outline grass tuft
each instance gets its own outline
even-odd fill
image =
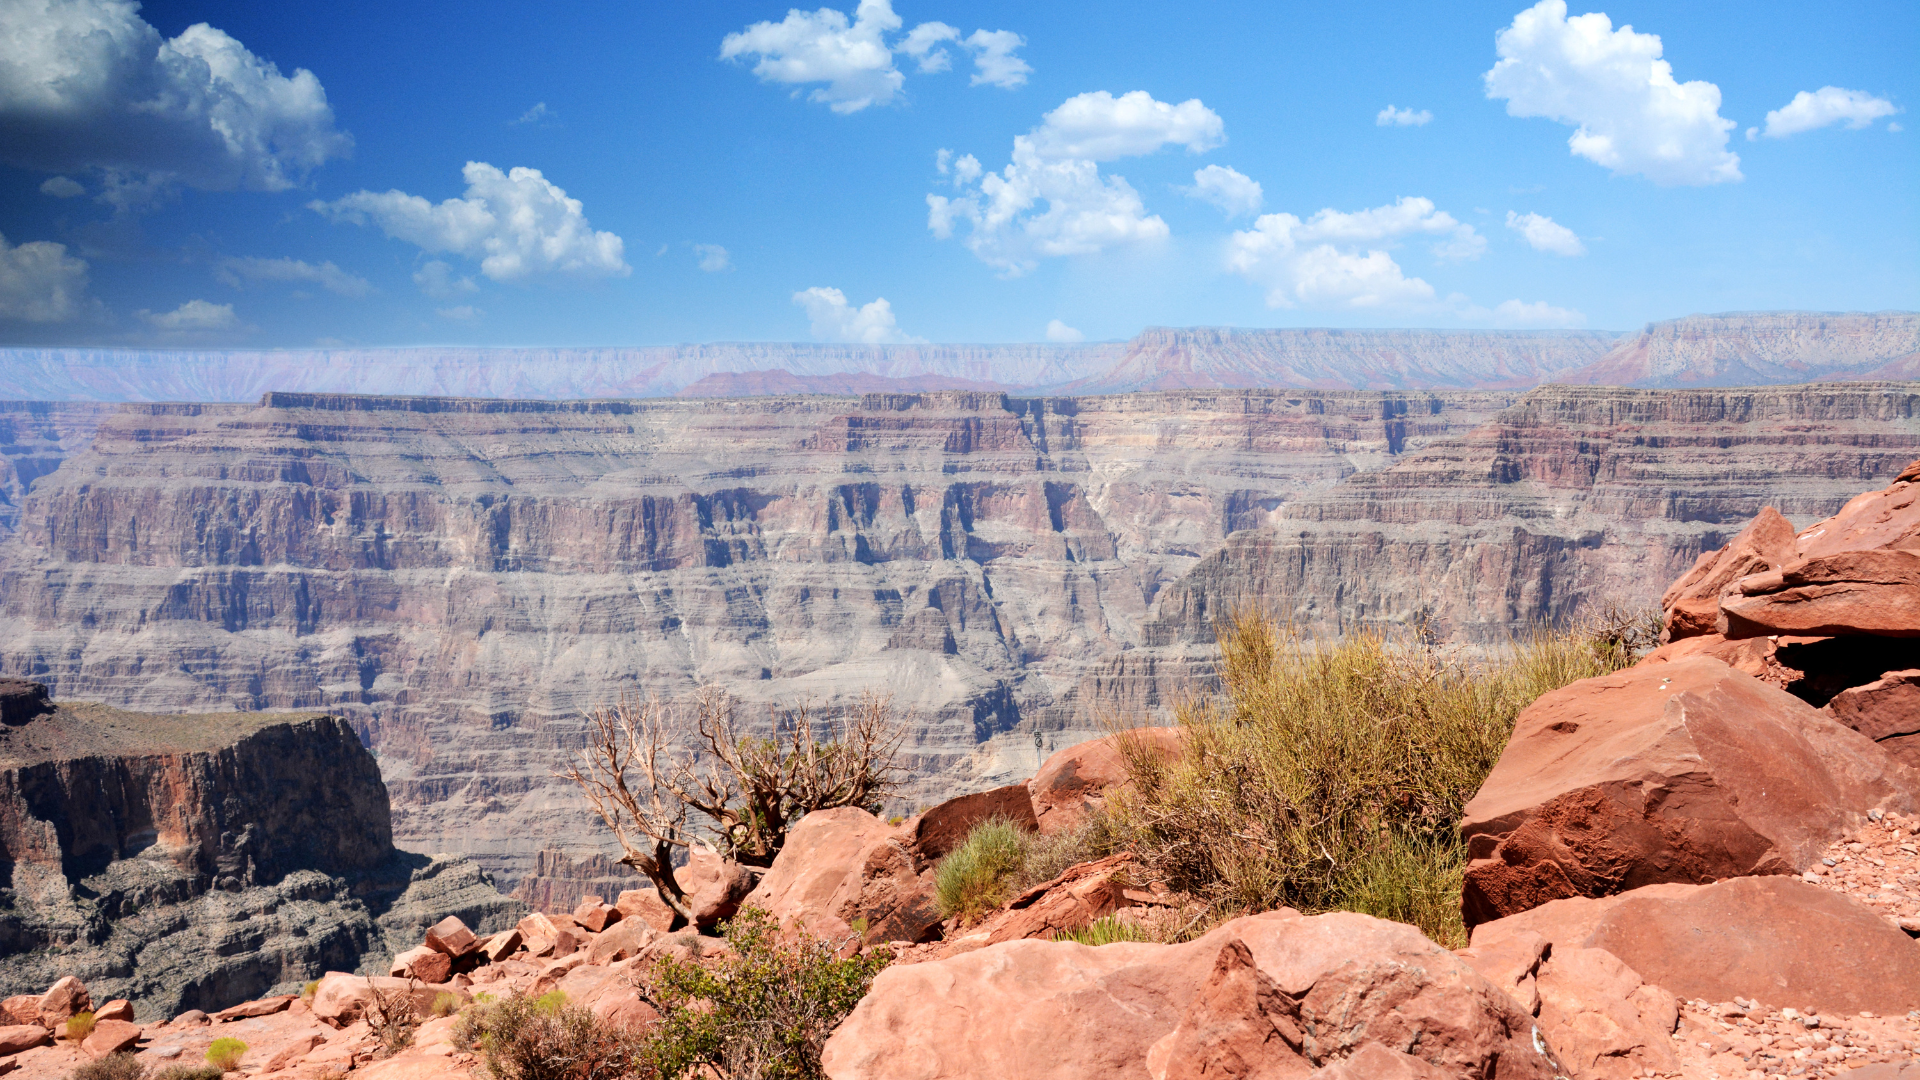
[[[961,844],[941,860],[936,871],[936,902],[943,917],[971,921],[995,909],[1011,895],[1013,879],[1026,865],[1032,842],[1030,835],[1007,818],[995,817],[976,825]]]
[[[223,1073],[235,1071],[248,1049],[247,1044],[237,1038],[229,1037],[222,1037],[212,1041],[205,1054],[205,1060]]]

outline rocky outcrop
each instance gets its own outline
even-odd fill
[[[8,875],[0,924],[0,996],[46,985],[60,975],[75,975],[102,994],[131,1000],[143,1015],[219,1007],[303,982],[330,966],[347,969],[384,959],[389,933],[403,940],[455,910],[484,923],[514,909],[469,862],[406,855],[392,846],[386,793],[372,757],[347,725],[327,715],[228,714],[189,716],[132,714],[93,704],[61,703],[50,712],[0,729],[0,850]]]
[[[1694,316],[1648,325],[1640,334],[1621,339],[1603,358],[1559,377],[1561,382],[1639,387],[1748,386],[1838,378],[1913,379],[1920,356],[1920,314],[1909,312],[1841,313],[1755,312]]]
[[[552,914],[572,911],[589,896],[619,896],[623,891],[651,887],[643,876],[608,855],[596,853],[572,856],[555,849],[544,849],[538,852],[531,874],[521,879],[510,895],[536,911]]]
[[[1184,745],[1180,727],[1149,727],[1131,729],[1061,750],[1048,759],[1026,785],[1036,829],[1047,834],[1070,831],[1083,825],[1102,805],[1110,791],[1129,782],[1129,755],[1176,759]]]
[[[90,401],[38,401],[0,400],[0,539],[13,531],[22,501],[35,480],[56,470],[62,460],[85,449],[99,423],[115,411],[112,405]],[[7,386],[10,393],[24,392],[25,386],[12,384],[0,375],[0,386]]]

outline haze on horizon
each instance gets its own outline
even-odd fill
[[[803,10],[756,2],[579,10],[472,4],[285,6],[221,0],[0,0],[0,344],[218,348],[442,345],[633,345],[693,341],[997,342],[1123,340],[1152,325],[1626,329],[1699,311],[1920,309],[1919,168],[1909,127],[1920,14],[1912,5],[1481,3],[1445,6],[1104,5],[1100,10],[876,0]]]

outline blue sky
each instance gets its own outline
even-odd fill
[[[1919,172],[1913,130],[1920,9],[1913,4],[1157,4],[1027,5],[910,0],[798,12],[767,3],[373,4],[0,0],[0,343],[274,347],[447,344],[606,345],[735,340],[1017,341],[1127,338],[1147,325],[1632,327],[1693,312],[1762,309],[1865,310],[1920,308]]]

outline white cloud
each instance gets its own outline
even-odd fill
[[[85,260],[68,255],[65,245],[48,241],[33,241],[11,246],[0,234],[0,320],[45,323],[66,322],[78,316],[86,305],[89,266]]]
[[[1012,54],[1027,43],[1023,37],[1011,31],[988,31],[983,29],[974,31],[963,43],[972,54],[977,71],[970,79],[970,86],[989,85],[1012,90],[1025,84],[1033,68],[1023,60]]]
[[[557,113],[542,101],[529,108],[518,118],[508,122],[511,125],[535,125],[550,122],[557,118]]]
[[[228,330],[237,326],[237,317],[231,304],[215,304],[197,298],[186,302],[173,311],[159,314],[143,309],[135,312],[135,316],[159,330],[176,332]]]
[[[1850,130],[1869,127],[1875,119],[1896,114],[1900,111],[1891,101],[1858,91],[1826,86],[1814,92],[1801,91],[1784,107],[1767,113],[1763,135],[1780,138],[1844,122]],[[1756,129],[1748,128],[1748,140],[1756,139]]]
[[[1213,204],[1232,216],[1257,212],[1264,200],[1260,183],[1229,167],[1217,165],[1209,165],[1194,172],[1194,185],[1181,190],[1189,196]]]
[[[316,284],[339,295],[350,297],[366,296],[372,288],[369,282],[342,270],[330,261],[315,265],[289,258],[274,259],[247,257],[222,259],[216,271],[216,278],[238,289],[245,282],[302,282]]]
[[[42,193],[51,197],[64,199],[78,197],[85,194],[85,188],[77,182],[65,176],[56,175],[42,182],[39,189]]]
[[[835,113],[852,113],[876,104],[889,104],[904,83],[904,76],[894,66],[892,49],[884,40],[885,33],[900,28],[901,20],[891,9],[890,0],[861,0],[851,23],[845,14],[825,7],[811,13],[792,8],[781,23],[762,21],[723,38],[720,58],[759,57],[752,70],[762,81],[789,84],[826,83],[811,92],[808,99],[828,105]]]
[[[482,310],[471,305],[460,305],[436,309],[436,314],[443,318],[453,321],[471,321],[478,318],[483,314]]]
[[[1501,303],[1494,309],[1493,316],[1495,323],[1500,326],[1571,329],[1586,326],[1586,317],[1581,312],[1548,304],[1543,301],[1527,303],[1514,298]]]
[[[915,58],[918,73],[932,73],[948,71],[951,67],[951,58],[946,50],[937,47],[943,43],[960,41],[962,36],[958,28],[936,21],[919,24],[902,39],[898,46],[898,50]]]
[[[456,277],[452,267],[444,261],[430,260],[411,276],[420,291],[432,299],[449,300],[477,291],[478,287],[469,276]]]
[[[1657,35],[1637,33],[1629,25],[1614,30],[1607,15],[1595,12],[1568,19],[1565,0],[1542,0],[1496,34],[1497,63],[1483,76],[1488,98],[1506,99],[1509,116],[1545,117],[1577,128],[1569,140],[1571,151],[1619,174],[1640,174],[1661,185],[1702,185],[1743,180],[1737,155],[1727,149],[1728,134],[1736,124],[1720,116],[1721,95],[1718,86],[1705,81],[1676,82]]]
[[[1532,212],[1522,215],[1508,210],[1505,226],[1521,235],[1533,249],[1566,257],[1583,256],[1587,252],[1580,239],[1573,231],[1545,216]]]
[[[699,269],[705,272],[716,273],[733,269],[728,250],[723,246],[715,244],[695,244],[693,249]]]
[[[428,252],[451,252],[479,260],[482,273],[495,280],[508,281],[545,273],[562,273],[583,276],[626,276],[631,268],[623,261],[624,241],[614,233],[593,230],[584,215],[582,203],[545,178],[539,170],[517,167],[506,173],[485,162],[468,162],[462,172],[468,185],[464,198],[450,198],[437,205],[397,190],[380,193],[363,190],[331,202],[313,201],[308,207],[337,221],[377,224],[388,236],[415,244]]]
[[[955,162],[955,183],[967,191],[956,198],[928,194],[928,228],[939,239],[951,238],[960,223],[969,226],[965,243],[980,259],[1014,277],[1033,270],[1041,258],[1098,252],[1110,244],[1165,238],[1170,232],[1161,217],[1148,215],[1139,194],[1120,176],[1101,176],[1098,162],[1151,153],[1172,144],[1200,153],[1224,142],[1223,120],[1195,98],[1177,105],[1156,101],[1142,90],[1115,97],[1105,91],[1077,95],[1046,115],[1040,127],[1015,138],[1011,163],[998,173],[981,173],[977,187],[962,179],[969,159]]]
[[[1046,341],[1058,343],[1076,343],[1084,341],[1084,335],[1081,331],[1066,324],[1058,319],[1053,319],[1048,322],[1045,331]]]
[[[1421,234],[1442,237],[1434,252],[1444,258],[1472,258],[1484,250],[1485,238],[1424,198],[1413,197],[1385,206],[1349,213],[1324,208],[1305,221],[1287,212],[1258,217],[1252,230],[1236,231],[1229,242],[1228,267],[1267,287],[1268,306],[1283,307],[1417,310],[1431,308],[1436,302],[1435,289],[1421,278],[1407,276],[1387,251],[1402,239]]]
[[[1416,111],[1411,108],[1397,108],[1390,103],[1376,115],[1376,126],[1422,126],[1432,121],[1433,115],[1429,110]]]
[[[284,190],[299,184],[314,167],[351,151],[351,138],[337,129],[322,85],[311,72],[297,68],[290,77],[222,31],[200,22],[168,40],[138,16],[138,4],[127,0],[13,0],[0,6],[0,160],[44,171],[98,170],[136,174],[154,183],[177,182],[204,189]]]
[[[810,321],[813,337],[821,340],[869,344],[918,343],[925,340],[909,336],[900,331],[888,301],[880,297],[862,307],[851,306],[839,288],[813,287],[793,294],[793,301],[804,308]]]

